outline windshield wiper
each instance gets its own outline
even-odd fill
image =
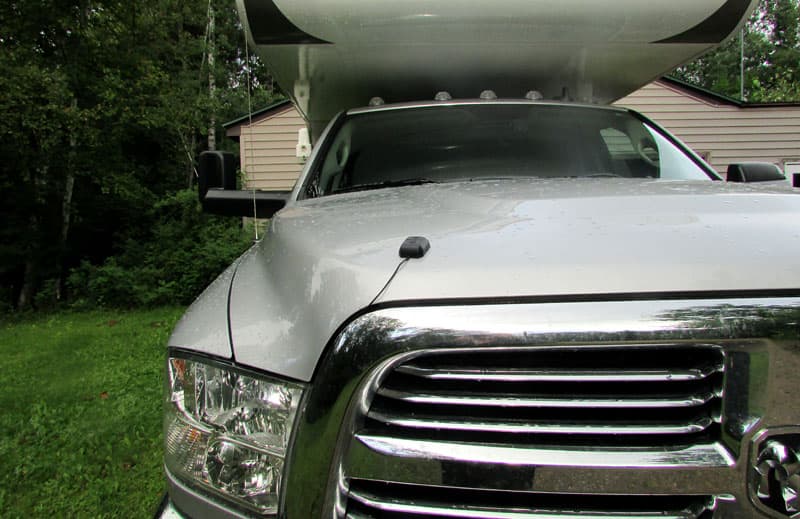
[[[395,180],[372,183],[359,184],[338,189],[332,192],[333,194],[357,191],[394,187],[418,185],[434,183],[438,182],[427,178],[413,178],[411,179]]]
[[[602,172],[600,173],[592,173],[583,175],[576,178],[625,178],[620,175],[614,173],[606,172]]]

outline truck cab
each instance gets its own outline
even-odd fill
[[[606,103],[726,38],[753,6],[749,2],[689,2],[668,18],[661,8],[620,1],[601,6],[503,1],[486,11],[470,3],[240,2],[248,34],[309,121],[314,148],[292,193],[237,192],[228,159],[212,153],[203,160],[201,199],[210,212],[271,217],[267,234],[220,276],[189,309],[170,337],[164,403],[165,466],[168,488],[159,517],[677,518],[798,518],[800,323],[800,238],[790,216],[800,214],[800,199],[767,168],[741,164],[742,177],[765,182],[723,182],[703,160],[647,117]]]

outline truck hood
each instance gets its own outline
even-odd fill
[[[404,301],[586,296],[602,298],[609,294],[653,294],[763,290],[800,288],[800,269],[795,268],[800,252],[800,230],[793,218],[800,210],[800,198],[788,188],[734,185],[717,182],[655,181],[604,179],[523,179],[436,184],[358,192],[295,202],[273,217],[269,234],[241,259],[231,285],[229,312],[232,349],[237,362],[308,382],[328,340],[349,317],[372,304]],[[401,262],[397,251],[407,236],[425,236],[432,246],[424,258]]]

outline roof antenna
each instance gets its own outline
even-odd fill
[[[373,305],[386,291],[399,272],[402,267],[412,259],[419,259],[425,256],[430,248],[430,243],[427,238],[420,236],[409,236],[403,242],[399,250],[399,254],[402,259],[398,264],[396,268],[384,286],[370,303],[369,306]]]
[[[247,88],[248,118],[248,145],[247,150],[249,157],[249,163],[254,165],[253,146],[253,134],[252,117],[253,113],[251,95],[250,91],[251,85],[251,65],[249,55],[248,37],[245,37],[246,70]],[[255,242],[259,241],[257,214],[256,193],[255,185],[252,185],[253,218],[254,234]],[[245,169],[245,180],[247,177],[247,172]]]
[[[410,236],[405,239],[400,248],[399,253],[400,257],[406,259],[418,259],[424,257],[430,248],[430,243],[427,238],[420,236]]]

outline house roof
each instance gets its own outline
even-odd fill
[[[287,99],[284,99],[271,104],[254,112],[251,114],[245,114],[237,118],[222,124],[223,128],[227,130],[250,122],[251,118],[253,122],[256,122],[267,117],[273,113],[291,105],[291,101]]]
[[[694,96],[702,98],[715,104],[720,104],[734,106],[745,109],[750,108],[791,107],[800,107],[800,101],[788,102],[778,102],[756,103],[743,101],[721,94],[712,91],[672,77],[664,76],[659,80],[664,83],[686,92]]]

